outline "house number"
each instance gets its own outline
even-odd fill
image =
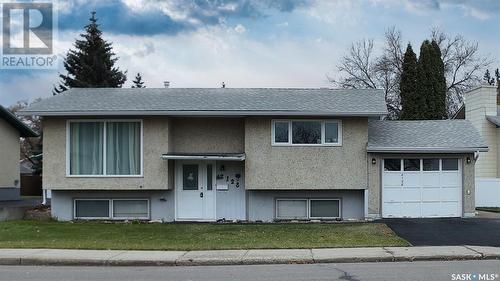
[[[236,183],[236,188],[239,188],[240,186],[239,182]]]
[[[231,184],[234,184],[234,179],[231,179]]]

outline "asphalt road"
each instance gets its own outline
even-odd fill
[[[471,280],[500,280],[500,260],[483,260],[481,261],[447,261],[384,263],[330,264],[286,265],[217,266],[167,267],[69,267],[62,266],[56,267],[26,266],[0,266],[0,280],[14,280],[18,281],[31,280],[43,281],[64,280],[78,281],[83,280],[137,281],[142,280],[202,280],[227,281],[242,280],[246,281],[263,280],[269,281],[280,280],[336,280],[359,281],[363,280],[378,281],[405,280],[412,281],[470,280],[468,279],[454,279],[452,274],[471,274]],[[488,279],[482,279],[472,274],[491,274]]]

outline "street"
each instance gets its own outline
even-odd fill
[[[353,281],[370,280],[388,281],[393,280],[399,281],[404,280],[414,281],[421,280],[429,281],[454,280],[500,280],[500,260],[485,260],[481,261],[432,261],[410,262],[368,263],[322,264],[288,265],[219,266],[163,267],[69,267],[62,266],[56,267],[32,266],[0,266],[0,280],[14,280],[18,281],[31,280],[43,281],[64,280],[78,281],[85,280],[115,280],[119,281],[134,280],[212,280],[216,281],[231,280],[345,280]]]

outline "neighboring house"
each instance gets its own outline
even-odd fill
[[[20,157],[20,137],[38,137],[37,133],[35,132],[8,110],[0,105],[0,201],[18,200],[20,197],[20,165],[19,161]]]
[[[465,112],[464,118],[472,123],[476,128],[489,146],[489,152],[480,152],[479,158],[476,164],[476,183],[479,193],[476,203],[479,206],[495,206],[500,207],[500,96],[496,86],[484,85],[473,89],[465,94],[465,104],[461,110]]]
[[[138,219],[172,221],[197,221],[234,220],[267,221],[295,219],[362,219],[368,217],[465,217],[474,215],[474,152],[487,150],[487,146],[470,122],[463,120],[425,121],[379,121],[387,113],[383,90],[289,89],[123,89],[74,89],[39,102],[24,110],[23,114],[43,116],[44,138],[43,188],[52,192],[52,215],[61,220],[84,219]]]

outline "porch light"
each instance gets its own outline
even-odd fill
[[[471,159],[472,158],[468,157],[466,159],[467,164],[470,164],[471,163]]]
[[[376,163],[376,158],[372,158],[372,160],[371,161],[374,166]]]

